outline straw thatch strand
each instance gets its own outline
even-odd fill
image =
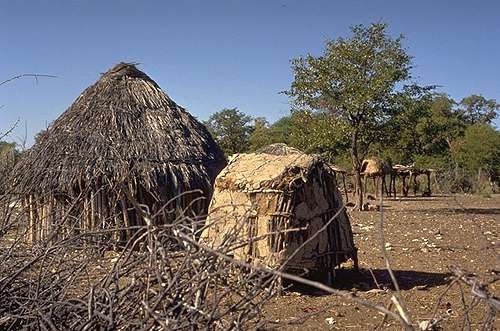
[[[186,191],[201,190],[206,197],[210,197],[214,178],[226,163],[222,152],[205,127],[186,111],[169,98],[151,78],[131,64],[120,63],[107,72],[93,85],[87,88],[75,101],[45,132],[14,169],[11,183],[16,192],[24,196],[48,194],[61,201],[61,197],[71,197],[89,189],[92,193],[83,205],[97,209],[90,212],[89,224],[95,221],[95,212],[99,216],[110,214],[107,210],[124,207],[120,197],[112,197],[120,188],[127,187],[135,195],[144,197],[141,202],[152,208],[153,201],[158,205]],[[125,222],[134,217],[124,210]],[[98,192],[102,187],[108,185],[108,191]],[[114,192],[108,192],[113,187]]]

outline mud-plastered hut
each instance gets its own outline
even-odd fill
[[[261,153],[275,155],[303,154],[304,152],[296,148],[289,146],[284,143],[274,143],[263,147],[259,149],[256,153]],[[343,186],[346,201],[347,203],[348,197],[346,179],[347,171],[346,171],[340,167],[330,163],[326,165],[331,170],[335,172],[337,184],[341,179]],[[342,177],[339,179],[338,177]]]
[[[26,209],[28,241],[34,241],[53,236],[64,236],[73,233],[144,225],[144,219],[138,214],[137,205],[155,216],[152,221],[160,224],[170,222],[180,214],[197,215],[206,213],[212,192],[212,185],[216,176],[226,163],[223,153],[204,126],[175,102],[147,75],[131,64],[120,63],[102,75],[96,83],[86,89],[62,115],[39,137],[34,145],[18,163],[12,177],[12,187],[21,198]],[[127,240],[133,231],[125,230],[119,233],[120,240]],[[162,208],[169,201],[169,207]]]
[[[237,154],[232,157],[228,164],[217,177],[205,229],[200,240],[214,248],[224,247],[227,253],[242,261],[271,268],[282,268],[291,272],[305,270],[320,272],[332,272],[342,263],[351,258],[357,267],[357,251],[354,245],[351,226],[336,184],[335,173],[327,168],[320,157],[297,153],[278,155],[263,153],[255,154]],[[224,245],[228,242],[236,243],[231,251]]]

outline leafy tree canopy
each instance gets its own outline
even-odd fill
[[[394,39],[387,35],[387,24],[376,23],[366,27],[361,25],[352,27],[352,37],[347,39],[343,38],[327,41],[324,52],[321,56],[316,57],[311,55],[292,60],[292,67],[294,74],[294,79],[290,90],[286,92],[293,100],[298,107],[314,110],[321,110],[344,122],[347,134],[350,138],[354,167],[359,169],[361,156],[366,153],[370,144],[382,135],[381,127],[386,124],[392,112],[393,101],[396,94],[396,84],[410,78],[411,58],[402,46],[402,35]]]
[[[360,177],[361,161],[368,151],[371,144],[382,139],[386,125],[394,114],[394,104],[398,91],[397,86],[410,79],[411,59],[402,45],[403,37],[391,38],[387,32],[387,24],[377,23],[368,26],[358,25],[351,28],[352,34],[351,38],[340,38],[326,42],[324,53],[318,56],[309,55],[292,60],[292,67],[294,78],[290,90],[284,93],[290,96],[296,106],[300,109],[325,112],[342,122],[350,143],[350,152],[354,169],[356,173],[356,184],[358,188],[358,196],[362,197]],[[357,206],[361,208],[363,198],[359,198]]]
[[[249,151],[255,151],[274,142],[273,133],[271,129],[268,121],[263,117],[258,117],[254,119],[254,123],[253,127],[252,132],[249,137],[248,142]]]
[[[480,95],[472,95],[463,99],[462,99],[459,105],[458,113],[461,117],[467,124],[491,124],[492,120],[496,118],[498,114],[497,113],[500,108],[500,104],[497,103],[495,99],[487,99]]]
[[[476,124],[468,127],[465,131],[464,136],[453,143],[452,150],[453,158],[461,168],[467,170],[470,174],[477,173],[480,169],[485,170],[492,174],[500,175],[500,133],[488,124]]]
[[[226,155],[230,155],[247,151],[249,142],[248,141],[250,135],[253,130],[252,121],[251,117],[243,113],[236,108],[231,108],[229,109],[224,109],[211,115],[208,120],[204,123],[214,138],[218,143]]]

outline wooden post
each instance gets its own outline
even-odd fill
[[[425,172],[427,180],[427,186],[426,191],[422,194],[425,196],[430,197],[432,195],[431,188],[431,180],[430,176],[431,174],[429,170],[426,170]]]
[[[31,243],[33,243],[37,240],[36,235],[36,226],[34,220],[34,213],[32,197],[31,193],[28,197],[29,217],[29,222],[31,226]]]
[[[90,197],[91,211],[89,229],[88,227],[87,231],[93,231],[95,226],[96,220],[95,218],[96,214],[96,200],[95,193],[92,192]]]
[[[417,178],[418,174],[417,173],[413,173],[412,175],[413,187],[413,193],[415,197],[417,194]]]
[[[427,191],[429,196],[431,196],[432,192],[431,191],[431,184],[430,171],[428,171],[426,172],[427,182]]]
[[[120,198],[122,212],[123,216],[124,224],[126,228],[125,233],[125,240],[128,241],[132,236],[130,226],[130,222],[128,212],[127,204],[124,197],[122,195]]]
[[[408,193],[408,190],[406,182],[406,174],[402,174],[401,176],[402,180],[402,185],[401,194],[402,196],[407,197]]]
[[[349,202],[348,201],[348,194],[346,184],[346,177],[345,173],[342,173],[342,177],[344,189],[344,191],[346,199],[345,203]]]

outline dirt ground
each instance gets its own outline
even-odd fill
[[[474,195],[443,195],[431,197],[413,197],[384,200],[384,233],[390,261],[400,286],[402,295],[406,301],[411,319],[415,324],[430,320],[434,315],[442,319],[438,324],[442,330],[460,330],[466,322],[460,287],[455,285],[445,293],[450,282],[450,266],[456,265],[486,281],[494,278],[493,270],[500,271],[500,195],[485,197]],[[290,290],[267,305],[265,312],[266,319],[277,322],[276,328],[290,330],[373,330],[382,323],[383,316],[378,312],[361,307],[338,297],[315,290],[296,287]],[[347,268],[338,272],[333,288],[353,290],[359,297],[387,306],[393,293],[389,276],[385,268],[381,250],[379,231],[380,212],[371,211],[367,212],[349,212],[361,269],[359,273]],[[485,315],[485,305],[481,304],[468,312],[472,330],[479,330]],[[381,329],[386,330],[401,330],[396,321],[388,320]],[[465,303],[470,304],[472,298],[470,288],[463,287]],[[490,293],[500,296],[498,282],[490,285]],[[498,318],[494,323],[494,329],[500,329]]]

